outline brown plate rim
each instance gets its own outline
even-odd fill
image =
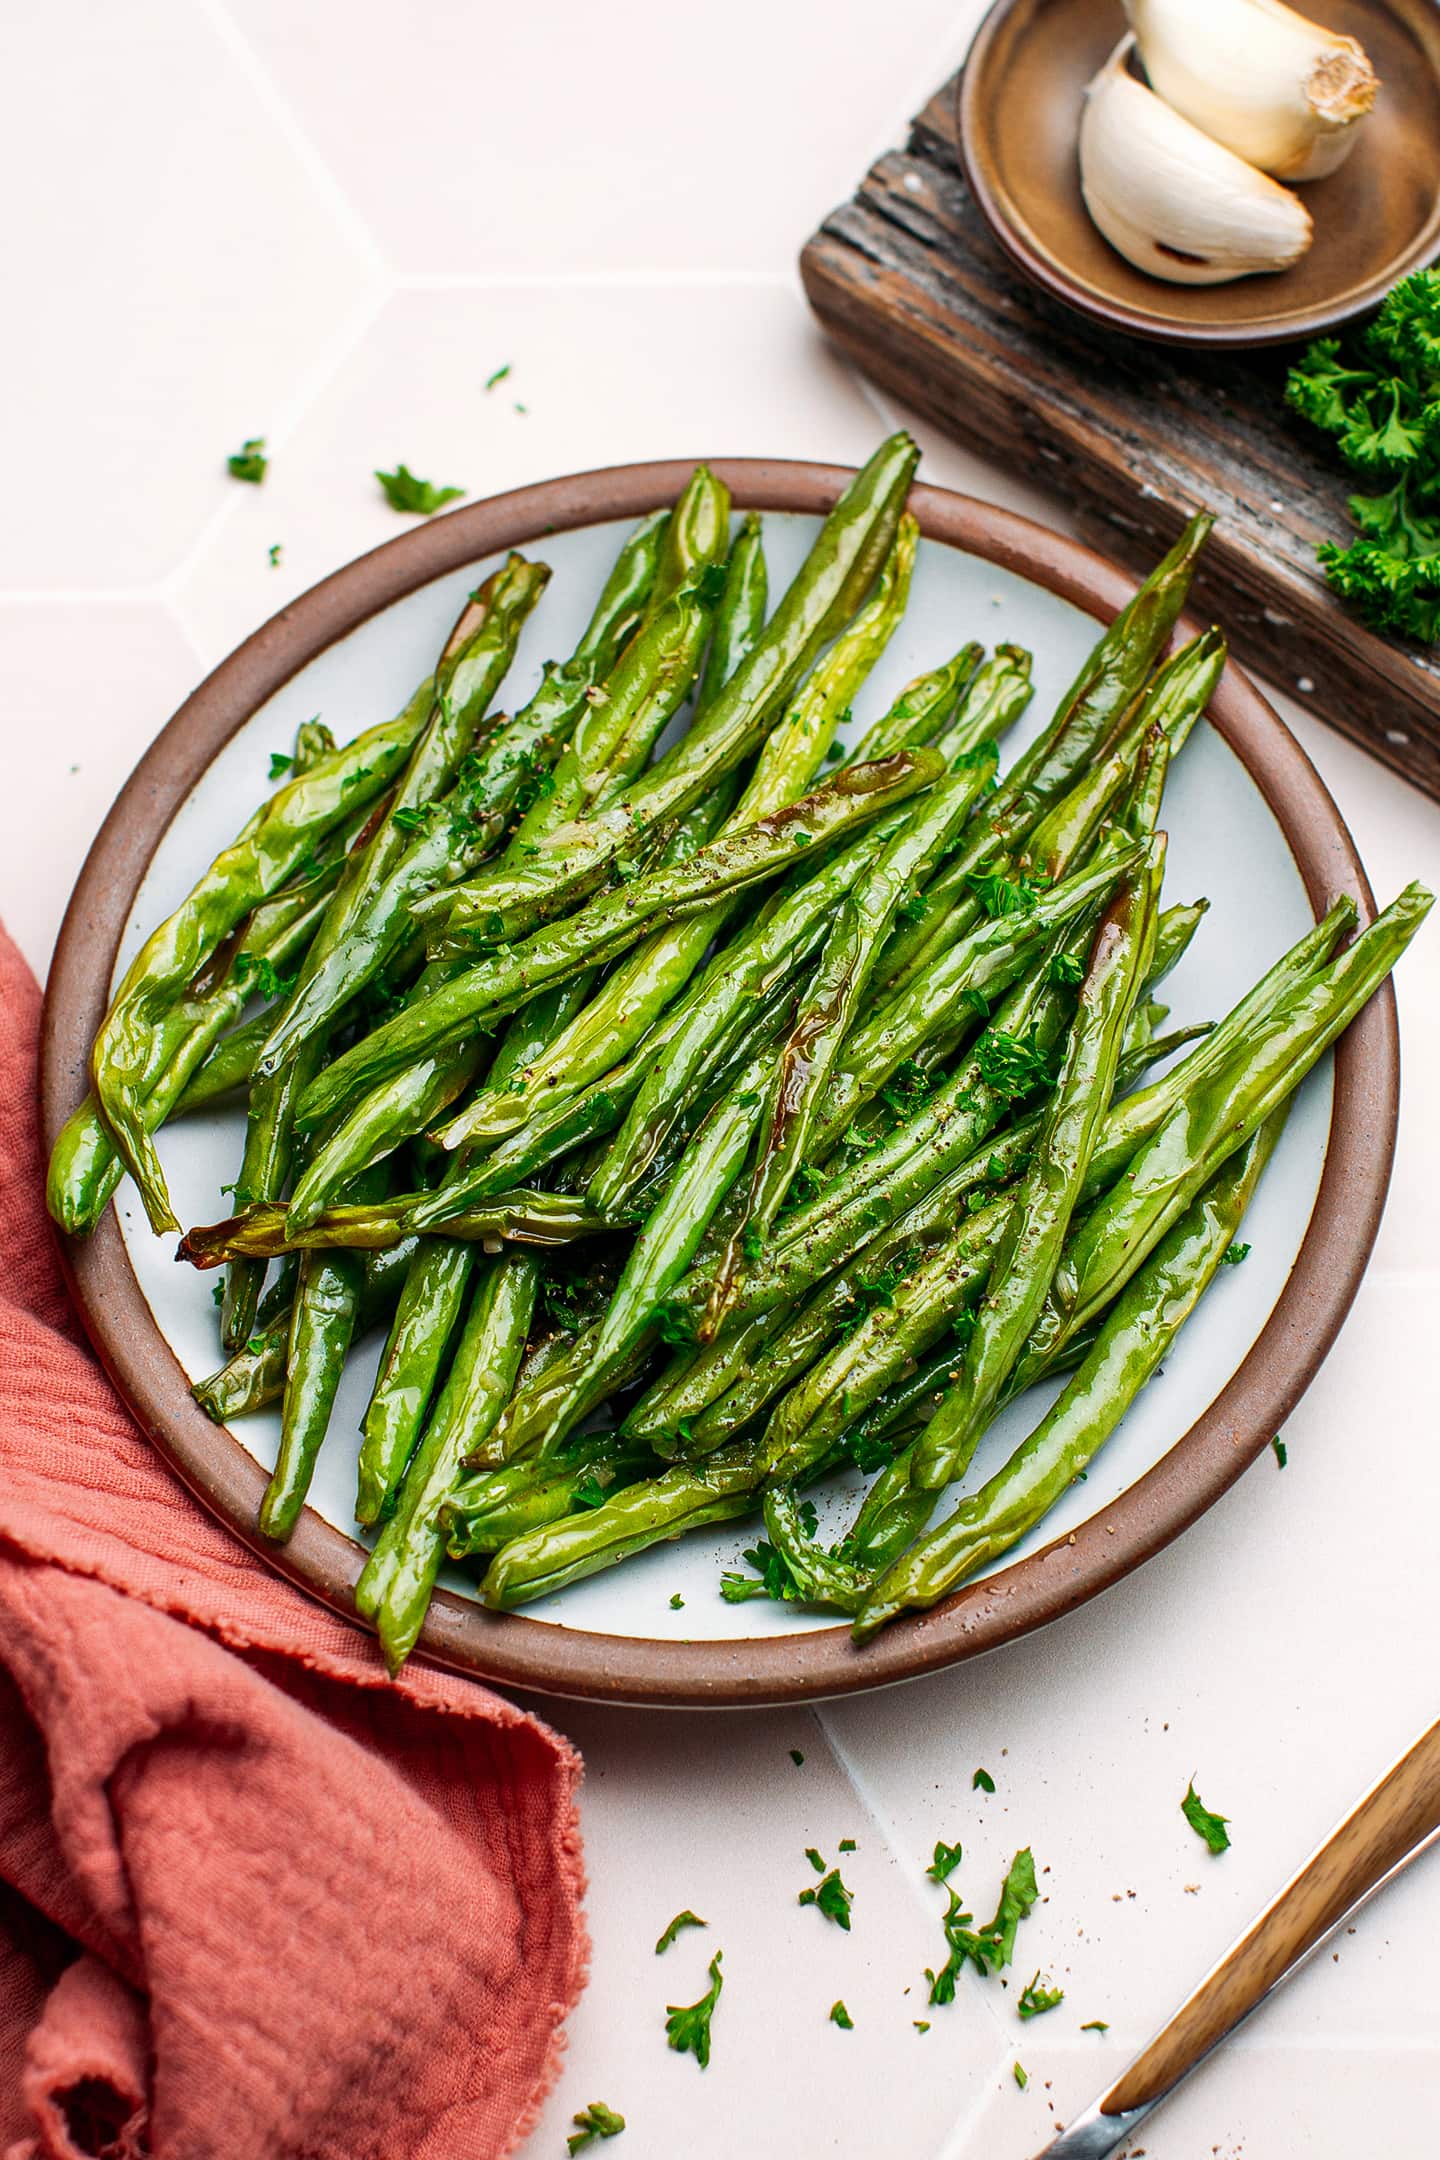
[[[988,160],[979,147],[984,79],[992,48],[1005,23],[1018,7],[1034,5],[1034,0],[996,0],[982,20],[969,47],[956,90],[957,141],[964,177],[993,235],[1006,255],[1030,280],[1088,318],[1152,343],[1207,349],[1246,349],[1295,344],[1339,328],[1373,310],[1398,279],[1434,262],[1440,249],[1440,195],[1415,242],[1364,283],[1349,289],[1343,301],[1246,323],[1196,323],[1181,317],[1151,314],[1110,298],[1067,269],[1031,238],[1025,226],[1013,215],[1003,194],[991,182]]]
[[[1361,1013],[1335,1052],[1333,1115],[1318,1197],[1295,1268],[1257,1341],[1210,1407],[1147,1473],[1077,1531],[854,1649],[843,1627],[783,1636],[688,1643],[591,1633],[515,1615],[495,1616],[449,1591],[437,1595],[419,1645],[431,1658],[481,1679],[559,1696],[676,1708],[751,1707],[821,1699],[915,1678],[1014,1640],[1076,1608],[1154,1555],[1218,1498],[1284,1423],[1332,1344],[1364,1271],[1385,1203],[1398,1113],[1398,1035],[1389,984]],[[47,1148],[84,1090],[87,1049],[102,1016],[121,929],[160,836],[213,757],[274,691],[339,637],[434,578],[554,531],[642,514],[673,499],[696,461],[684,458],[600,469],[518,489],[433,520],[368,553],[292,602],[213,671],[168,723],[125,784],[89,852],[62,925],[45,998],[40,1075],[42,1124]],[[161,1454],[208,1508],[290,1580],[354,1621],[352,1589],[365,1554],[360,1545],[307,1509],[288,1547],[269,1546],[254,1524],[266,1476],[233,1434],[205,1418],[139,1287],[112,1210],[90,1241],[58,1240],[66,1274],[94,1348]],[[1245,765],[1282,827],[1315,912],[1343,888],[1371,919],[1374,901],[1350,836],[1310,760],[1254,685],[1232,665],[1211,707],[1212,723]],[[1107,621],[1134,591],[1134,580],[1083,545],[1028,519],[948,490],[917,485],[910,503],[927,537],[1003,566]],[[842,466],[722,457],[709,460],[742,508],[823,514],[853,475]]]

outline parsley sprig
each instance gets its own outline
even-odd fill
[[[573,2156],[591,2144],[598,2138],[607,2139],[617,2136],[626,2128],[625,2117],[598,2100],[575,2114],[572,2119],[577,2129],[567,2137],[568,2152]]]
[[[1032,1853],[1027,1846],[1016,1853],[1003,1884],[997,1909],[991,1921],[977,1930],[970,1925],[973,1916],[963,1908],[960,1894],[951,1886],[948,1890],[948,1906],[941,1923],[949,1950],[947,1962],[937,1973],[928,1971],[931,2004],[945,2004],[954,2000],[956,1979],[968,1959],[983,1978],[1001,1970],[1012,1961],[1018,1927],[1039,1898]]]
[[[1341,456],[1374,490],[1350,496],[1347,509],[1361,536],[1346,546],[1325,542],[1316,552],[1331,585],[1377,629],[1431,643],[1440,639],[1440,271],[1421,270],[1397,283],[1362,338],[1346,347],[1337,338],[1314,341],[1287,377],[1286,401],[1301,417],[1335,439]]]
[[[667,2043],[675,2051],[693,2053],[702,2069],[709,2066],[712,2018],[722,1989],[721,1952],[717,1950],[708,1968],[711,1985],[704,1996],[692,2006],[667,2006],[666,2027]]]
[[[401,513],[431,516],[451,502],[462,498],[466,492],[464,488],[452,486],[437,486],[412,474],[403,463],[399,463],[391,474],[377,469],[375,475],[391,508]]]
[[[1227,1826],[1229,1819],[1215,1813],[1207,1808],[1195,1790],[1192,1778],[1181,1804],[1182,1812],[1188,1824],[1204,1841],[1212,1854],[1217,1855],[1228,1849],[1231,1843]]]

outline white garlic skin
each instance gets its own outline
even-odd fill
[[[1379,85],[1367,56],[1357,40],[1311,22],[1276,0],[1123,0],[1147,79],[1159,96],[1208,135],[1260,170],[1280,179],[1305,182],[1335,171],[1353,148],[1362,121],[1373,108]]]
[[[1158,278],[1178,284],[1207,285],[1289,268],[1306,252],[1313,236],[1312,220],[1299,199],[1200,131],[1131,75],[1126,64],[1134,41],[1126,37],[1087,89],[1079,141],[1081,186],[1087,209],[1101,233],[1130,263]]]

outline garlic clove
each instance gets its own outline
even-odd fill
[[[1288,268],[1304,254],[1312,239],[1312,221],[1299,199],[1192,125],[1130,74],[1127,64],[1135,39],[1126,36],[1086,90],[1079,142],[1081,188],[1087,209],[1106,240],[1137,267],[1168,282],[1202,285]]]
[[[1276,0],[1123,0],[1148,81],[1162,99],[1225,147],[1272,176],[1290,180],[1312,180],[1334,171],[1353,148],[1360,122],[1374,106],[1379,83],[1360,43],[1308,20]]]

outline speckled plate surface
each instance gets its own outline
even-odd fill
[[[716,1583],[752,1534],[736,1524],[697,1533],[509,1617],[481,1611],[457,1574],[435,1598],[421,1650],[477,1676],[562,1695],[677,1706],[752,1705],[841,1694],[916,1676],[1000,1645],[1064,1614],[1149,1558],[1215,1500],[1273,1435],[1315,1373],[1352,1300],[1379,1223],[1393,1146],[1399,1076],[1393,1000],[1387,987],[1305,1087],[1246,1223],[1252,1258],[1216,1281],[1171,1357],[1081,1483],[996,1570],[856,1652],[844,1628],[766,1604],[725,1605]],[[48,989],[42,1087],[47,1140],[83,1091],[85,1057],[117,967],[181,896],[265,788],[269,752],[319,711],[343,738],[393,711],[427,670],[464,594],[510,544],[550,561],[556,576],[525,634],[509,691],[517,702],[549,653],[568,650],[628,521],[675,496],[691,465],[675,461],[584,474],[517,491],[430,522],[342,570],[266,624],[197,690],[141,761],[94,844],[67,914]],[[288,1547],[269,1547],[254,1527],[279,1425],[270,1414],[218,1429],[193,1404],[188,1384],[218,1363],[209,1279],[173,1265],[173,1241],[152,1238],[128,1187],[94,1239],[65,1247],[65,1262],[92,1340],[155,1443],[204,1502],[283,1573],[345,1613],[363,1556],[351,1520],[358,1424],[379,1342],[351,1361],[306,1514]],[[1341,888],[1372,913],[1369,889],[1342,820],[1307,759],[1258,691],[1233,669],[1170,779],[1168,898],[1209,897],[1212,911],[1166,990],[1177,1020],[1217,1016]],[[1053,707],[1097,631],[1134,588],[1131,580],[1076,543],[971,499],[922,486],[912,498],[924,534],[910,608],[855,717],[862,727],[907,678],[973,636],[1032,647],[1038,696],[1005,752],[1011,757]],[[772,591],[780,588],[849,475],[833,466],[714,459],[740,506],[766,509]],[[233,1112],[184,1122],[162,1134],[161,1150],[181,1218],[213,1221],[238,1156],[240,1120]],[[983,1477],[1039,1415],[1034,1395],[996,1421],[976,1466]],[[839,1517],[849,1497],[840,1484],[825,1505]]]

